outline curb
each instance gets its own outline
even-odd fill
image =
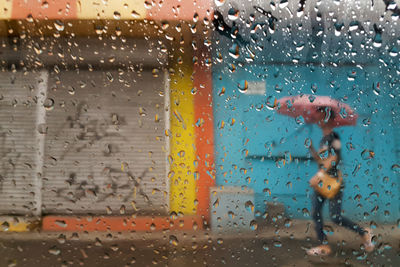
[[[42,220],[42,231],[48,231],[52,232],[57,231],[67,232],[71,231],[76,232],[88,231],[86,232],[97,231],[103,232],[106,231],[146,231],[151,232],[169,230],[199,230],[203,229],[203,219],[199,216],[187,216],[172,218],[168,216],[153,217],[147,216],[134,217],[126,216],[118,216],[114,217],[100,216],[93,217],[87,216],[45,216]]]
[[[1,216],[0,219],[0,232],[27,232],[31,231],[40,227],[40,220],[30,217],[31,218],[16,216],[17,217],[5,216]]]

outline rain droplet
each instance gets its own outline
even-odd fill
[[[279,8],[283,9],[283,8],[287,7],[289,3],[288,4],[288,0],[281,0],[279,4]]]
[[[254,220],[253,219],[250,223],[250,229],[254,231],[257,230],[258,226],[257,222]]]
[[[216,6],[219,7],[223,5],[224,5],[225,1],[226,0],[214,0]]]
[[[239,45],[235,43],[229,48],[229,54],[232,58],[237,59],[238,59],[240,55],[239,52]]]
[[[220,96],[224,95],[226,90],[225,87],[222,87],[219,93],[218,92],[218,96]]]
[[[267,243],[263,243],[263,248],[265,251],[269,251],[269,247]]]
[[[10,226],[9,222],[6,221],[2,223],[1,226],[2,231],[8,231]]]
[[[286,219],[284,223],[285,227],[289,228],[290,227],[292,226],[292,221],[290,219]]]
[[[393,57],[396,57],[399,53],[398,49],[396,47],[392,47],[389,51],[389,55]]]
[[[245,202],[245,209],[249,212],[253,213],[254,211],[254,203],[253,205],[252,201],[248,200],[250,201]]]
[[[68,92],[70,95],[74,95],[75,93],[75,88],[71,86],[68,87]]]
[[[234,219],[235,217],[235,216],[234,212],[230,211],[229,210],[228,215],[229,219]]]
[[[126,213],[126,209],[125,205],[122,205],[120,208],[120,214],[125,214]]]
[[[113,15],[114,19],[119,20],[121,19],[121,15],[120,12],[116,11],[114,11]]]
[[[63,31],[65,28],[65,26],[63,22],[59,20],[56,20],[54,23],[55,28],[59,31]]]
[[[283,89],[283,88],[281,84],[276,84],[275,86],[275,90],[277,93],[281,93]]]
[[[112,74],[109,72],[108,73],[107,71],[106,76],[109,82],[113,82],[114,78]]]
[[[282,247],[282,243],[280,241],[276,240],[274,242],[273,240],[273,245],[278,248]]]
[[[373,46],[377,48],[378,48],[382,46],[382,39],[381,34],[377,33],[375,36],[373,43]]]
[[[247,80],[242,80],[244,81],[240,81],[237,86],[238,86],[239,92],[244,93],[246,92],[248,88],[248,84]]]
[[[377,84],[373,83],[373,91],[375,95],[380,95],[381,91],[380,84],[379,82],[375,83]]]
[[[65,228],[66,226],[67,228],[67,223],[63,220],[56,220],[55,223],[57,226]]]
[[[349,81],[353,81],[355,80],[357,75],[356,71],[350,71],[349,73],[348,71],[347,78]]]
[[[152,8],[152,4],[151,1],[146,1],[145,0],[144,5],[146,9],[151,9]]]
[[[179,242],[176,236],[172,235],[170,235],[169,240],[169,242],[171,245],[178,246]]]
[[[311,146],[312,142],[310,138],[306,138],[304,144],[305,147],[308,148]]]
[[[309,210],[307,208],[303,208],[302,210],[303,216],[308,216],[306,217],[310,216]]]
[[[44,101],[43,105],[46,110],[49,111],[54,109],[54,103],[55,103],[53,99],[52,98],[48,98]]]
[[[134,10],[131,11],[131,16],[136,19],[140,18],[140,14]]]
[[[305,124],[305,120],[301,115],[297,117],[296,116],[295,120],[298,125],[302,125]]]
[[[64,244],[66,241],[66,236],[64,234],[60,234],[57,239],[57,240],[60,244]]]
[[[234,21],[238,19],[239,15],[239,10],[238,10],[234,8],[230,8],[228,11],[228,19]]]
[[[391,166],[391,170],[399,174],[400,174],[400,165],[398,164],[394,164]]]
[[[42,123],[38,125],[37,128],[38,132],[41,134],[47,134],[48,128],[46,124],[44,123]]]
[[[359,22],[357,21],[352,21],[349,25],[349,29],[350,31],[354,31],[358,29],[359,27]]]
[[[54,246],[48,250],[49,253],[53,255],[59,255],[61,252],[61,250],[55,246]]]
[[[366,149],[365,149],[361,152],[361,156],[363,160],[368,160],[373,158],[374,156],[374,152],[370,150]]]
[[[34,21],[33,18],[32,14],[28,14],[26,20],[31,23]]]

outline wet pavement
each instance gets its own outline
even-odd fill
[[[290,227],[274,227],[262,229],[252,233],[218,234],[201,231],[186,232],[128,233],[6,233],[0,234],[0,266],[142,266],[188,266],[192,267],[201,266],[396,266],[400,266],[399,227],[387,227],[375,229],[377,248],[373,253],[365,253],[358,237],[351,232],[333,227],[328,230],[330,243],[333,249],[332,255],[328,257],[311,257],[306,255],[304,250],[316,244],[312,229],[309,224],[301,223]]]

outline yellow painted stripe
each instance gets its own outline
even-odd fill
[[[194,173],[196,169],[195,164],[195,137],[194,114],[194,97],[191,91],[193,87],[193,83],[191,78],[193,69],[189,64],[176,64],[174,67],[175,74],[170,76],[170,135],[170,154],[172,158],[172,163],[170,166],[170,211],[181,212],[186,215],[191,215],[196,213],[196,183]]]
[[[6,19],[10,19],[11,18],[12,6],[12,0],[0,0],[0,19],[2,20]]]
[[[29,231],[29,227],[30,223],[24,222],[19,222],[17,223],[0,221],[0,232],[25,232]]]
[[[77,0],[77,17],[80,19],[121,19],[125,20],[144,19],[146,16],[146,9],[144,5],[144,1],[140,0],[120,1],[122,0],[110,0],[106,1],[102,0]]]

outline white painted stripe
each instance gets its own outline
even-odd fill
[[[165,178],[167,197],[166,205],[169,213],[170,207],[170,200],[169,202],[170,194],[170,182],[168,176],[168,175],[170,171],[170,166],[168,161],[168,157],[170,154],[170,100],[170,79],[169,74],[167,69],[165,69],[164,72],[164,98],[165,120],[165,131],[169,133],[167,134],[165,142],[166,142],[165,147],[166,145],[166,173]]]
[[[34,212],[34,215],[40,216],[42,207],[42,178],[44,159],[45,142],[45,138],[46,134],[44,134],[39,131],[39,127],[45,130],[46,116],[46,111],[44,105],[47,96],[48,78],[48,70],[44,70],[40,72],[39,77],[37,81],[37,94],[36,123],[36,141],[38,148],[36,155],[36,167],[34,175],[34,196],[35,204],[36,208]]]

